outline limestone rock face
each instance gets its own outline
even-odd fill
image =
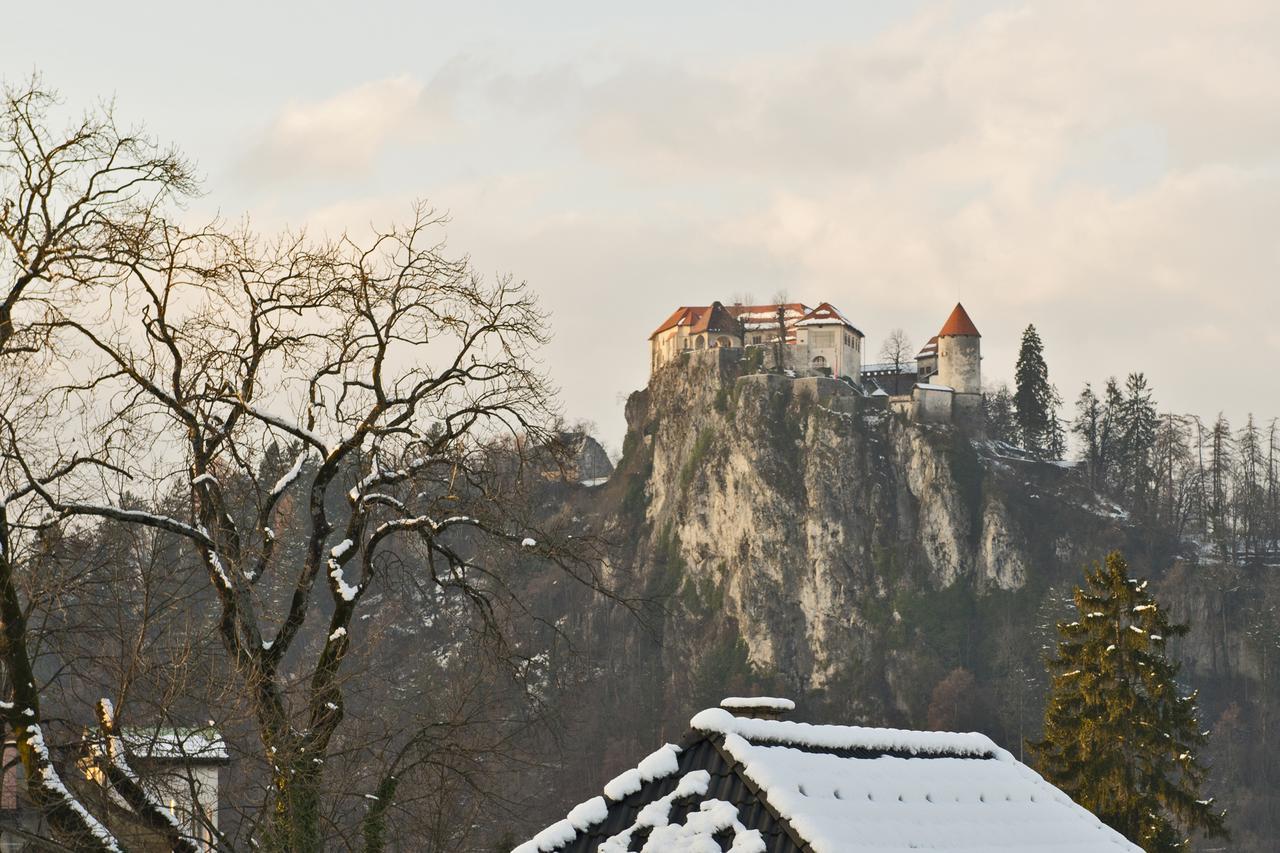
[[[656,373],[649,388],[629,401],[629,455],[622,465],[646,497],[634,521],[641,541],[635,555],[636,571],[678,571],[673,583],[689,592],[667,616],[668,653],[697,659],[706,607],[716,607],[715,618],[736,628],[751,665],[800,690],[822,690],[876,661],[888,661],[890,646],[906,633],[929,630],[927,625],[904,625],[897,601],[944,593],[958,585],[976,595],[991,589],[1016,593],[1027,584],[1032,561],[1025,515],[1008,511],[1005,494],[1021,488],[1019,461],[999,459],[980,435],[947,425],[921,425],[888,413],[843,381],[746,372],[750,364],[740,349],[696,352]]]
[[[1202,724],[1237,734],[1217,736],[1210,764],[1243,772],[1241,737],[1274,726],[1274,686],[1280,682],[1280,575],[1273,569],[1237,569],[1180,562],[1181,543],[1162,541],[1096,494],[1070,465],[1042,462],[958,425],[913,423],[839,380],[764,373],[751,349],[716,349],[678,356],[627,402],[628,432],[617,471],[599,488],[562,484],[569,506],[546,502],[616,545],[604,570],[632,605],[552,587],[553,616],[574,637],[585,660],[566,701],[573,714],[591,705],[596,736],[632,758],[683,732],[691,714],[729,695],[783,695],[798,700],[805,718],[908,727],[966,725],[979,728],[1015,753],[1038,734],[1047,690],[1044,657],[1058,639],[1054,624],[1075,618],[1071,595],[1087,564],[1123,549],[1136,575],[1148,576],[1176,620],[1191,623],[1190,633],[1171,642],[1189,689],[1201,689]],[[1237,846],[1250,853],[1274,847],[1267,816],[1279,801],[1262,773],[1215,777],[1213,792],[1247,789],[1253,817],[1240,810],[1242,824],[1263,827]],[[1257,766],[1274,765],[1275,745],[1258,748]],[[945,685],[973,684],[968,695],[946,694]],[[571,779],[600,770],[593,764],[574,768]],[[635,763],[618,759],[610,773]],[[579,799],[599,789],[583,785]]]

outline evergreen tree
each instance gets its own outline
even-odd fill
[[[1099,450],[1101,470],[1099,481],[1104,491],[1112,497],[1120,497],[1119,478],[1118,469],[1121,455],[1119,422],[1124,408],[1124,398],[1116,377],[1110,377],[1106,384],[1103,401],[1103,419],[1100,431],[1100,446]]]
[[[1230,424],[1224,416],[1220,413],[1212,428],[1210,435],[1211,456],[1208,477],[1208,519],[1210,532],[1224,563],[1234,556],[1236,549],[1230,517],[1229,494],[1230,478],[1233,466],[1233,442]]]
[[[1091,384],[1087,383],[1076,401],[1077,413],[1071,427],[1073,433],[1081,440],[1081,458],[1086,464],[1089,475],[1090,485],[1096,490],[1100,488],[1103,476],[1102,453],[1104,418],[1104,409],[1101,401],[1093,390]]]
[[[1047,431],[1045,442],[1045,450],[1049,458],[1055,460],[1066,459],[1066,434],[1063,426],[1063,422],[1059,415],[1062,399],[1055,386],[1050,386],[1051,395],[1049,405]]]
[[[1184,850],[1191,831],[1217,837],[1226,835],[1224,816],[1200,792],[1208,771],[1195,757],[1208,743],[1197,722],[1196,694],[1182,695],[1176,682],[1179,666],[1165,654],[1168,638],[1186,633],[1188,627],[1173,623],[1147,590],[1147,582],[1130,578],[1125,560],[1115,551],[1085,574],[1085,587],[1075,590],[1077,621],[1059,623],[1058,655],[1049,662],[1053,682],[1045,714],[1044,740],[1030,744],[1043,776],[1149,853]]]
[[[1056,421],[1056,393],[1048,381],[1048,370],[1043,355],[1043,345],[1034,325],[1028,325],[1024,332],[1015,371],[1014,411],[1020,440],[1024,448],[1038,455],[1045,455],[1054,439],[1054,425]]]
[[[991,440],[1013,444],[1017,442],[1017,430],[1013,407],[1012,397],[1007,387],[1002,384],[994,393],[988,392],[983,394],[981,404],[986,434]]]
[[[1118,491],[1121,498],[1127,502],[1134,516],[1143,521],[1150,520],[1150,494],[1154,477],[1153,460],[1159,419],[1152,392],[1143,373],[1130,373],[1127,380],[1116,423],[1118,438],[1117,457],[1119,478]]]

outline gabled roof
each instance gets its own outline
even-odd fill
[[[828,302],[823,302],[803,317],[796,325],[801,326],[814,326],[839,324],[851,330],[860,336],[865,337],[861,331],[855,326],[837,309]]]
[[[651,339],[660,333],[674,327],[688,326],[690,333],[695,334],[703,332],[722,332],[741,335],[743,331],[742,326],[735,318],[733,314],[718,301],[709,306],[683,306],[677,309],[649,336]]]
[[[791,326],[809,313],[809,308],[802,303],[774,303],[770,304],[750,305],[735,304],[725,308],[749,330],[771,329],[776,327],[779,306],[784,310],[784,322]]]
[[[915,849],[942,851],[1020,851],[1030,853],[1136,853],[1140,850],[983,735],[807,724],[736,716],[719,707],[696,715],[681,746],[667,745],[607,785],[603,795],[576,807],[569,816],[518,847],[513,853],[548,853],[552,851],[599,851],[726,850],[735,853],[859,853],[893,853]]]
[[[939,332],[937,337],[958,336],[969,336],[980,337],[980,334],[962,305],[958,302]]]
[[[742,325],[733,316],[718,300],[701,313],[690,329],[690,333],[713,332],[721,332],[739,335],[743,333]]]
[[[938,347],[938,336],[935,335],[926,343],[916,355],[914,359],[918,360],[936,356]]]

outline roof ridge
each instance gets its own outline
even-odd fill
[[[801,853],[814,853],[811,843],[801,835],[791,822],[768,798],[767,791],[748,776],[745,772],[745,765],[725,748],[726,735],[722,733],[699,732],[694,728],[689,735],[696,732],[708,741],[721,759],[743,786],[747,790],[753,795],[780,826]]]

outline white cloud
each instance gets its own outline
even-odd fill
[[[1035,321],[1046,340],[1053,376],[1069,400],[1083,381],[1138,369],[1149,372],[1163,403],[1181,410],[1280,413],[1280,395],[1250,370],[1223,369],[1224,364],[1260,365],[1275,360],[1280,245],[1271,234],[1280,206],[1280,11],[1265,2],[1019,2],[975,17],[938,4],[870,40],[842,40],[815,29],[811,44],[784,52],[673,59],[642,49],[616,51],[605,69],[593,58],[554,57],[540,72],[515,71],[496,58],[434,83],[436,109],[423,109],[425,87],[403,78],[375,83],[284,113],[272,128],[268,159],[298,161],[313,170],[367,168],[397,142],[432,133],[456,96],[470,99],[451,128],[459,143],[432,162],[455,162],[454,172],[415,185],[454,215],[450,236],[488,270],[510,270],[531,280],[554,311],[558,337],[548,356],[573,414],[592,417],[617,440],[617,395],[644,383],[646,336],[674,304],[786,289],[796,298],[839,303],[874,339],[899,325],[923,341],[960,296],[983,331],[987,376],[1008,378],[1022,326]],[[403,211],[400,197],[348,205],[312,204],[334,228],[348,213],[364,221],[376,210]]]
[[[421,142],[442,134],[452,124],[448,100],[411,76],[403,75],[357,85],[318,102],[290,103],[279,114],[243,163],[244,170],[255,179],[286,180],[324,176],[357,177],[370,173],[388,145]]]

